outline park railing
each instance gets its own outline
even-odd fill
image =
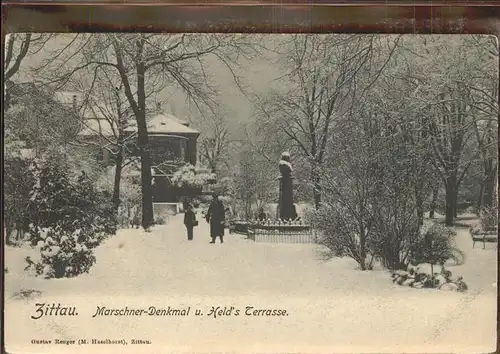
[[[235,233],[246,235],[248,239],[255,242],[272,243],[297,243],[304,244],[317,243],[317,238],[313,228],[309,225],[304,224],[302,221],[291,221],[269,220],[257,221],[259,220],[252,220],[250,221],[234,221],[232,224],[231,231]]]

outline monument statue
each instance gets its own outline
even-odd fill
[[[284,220],[294,220],[298,217],[295,208],[293,198],[293,177],[292,173],[293,171],[290,159],[290,154],[287,152],[283,152],[280,159],[279,164],[279,170],[281,175],[279,179],[280,181],[279,204],[278,202],[279,214],[279,219]]]

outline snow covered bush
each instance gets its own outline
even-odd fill
[[[95,188],[92,180],[82,171],[79,176],[74,174],[64,154],[52,151],[34,163],[33,168],[35,179],[35,186],[31,192],[30,203],[30,241],[32,245],[38,247],[41,253],[41,257],[39,261],[30,265],[35,267],[37,274],[49,277],[71,277],[88,271],[95,262],[95,257],[92,250],[100,244],[107,236],[116,232],[116,221],[110,195]]]
[[[429,166],[421,161],[421,156],[417,155],[418,151],[413,150],[418,147],[407,144],[403,135],[397,134],[387,138],[377,138],[376,142],[380,149],[373,158],[371,171],[376,180],[374,193],[370,197],[369,202],[371,206],[373,233],[369,246],[370,250],[386,269],[405,269],[409,263],[409,253],[419,236],[420,229],[423,222],[423,197],[429,187],[423,182],[420,176],[427,175]]]
[[[21,124],[19,119],[26,116],[25,107],[18,105],[13,105],[5,109],[4,115],[5,128],[4,141],[4,170],[3,191],[4,221],[6,236],[5,240],[7,244],[12,244],[10,237],[14,229],[21,227],[25,229],[27,225],[25,225],[27,208],[29,201],[29,193],[34,183],[33,176],[29,167],[34,157],[35,150],[30,148],[26,141],[26,137],[23,133],[24,126]]]
[[[218,189],[221,195],[229,196],[234,197],[235,195],[235,183],[234,178],[228,177],[227,176],[219,179],[214,187]]]
[[[418,238],[420,228],[418,216],[416,212],[415,205],[410,196],[397,188],[393,188],[391,192],[386,189],[380,196],[378,200],[373,200],[372,236],[368,242],[368,246],[371,252],[382,264],[385,268],[392,269],[406,269],[409,262],[409,254],[411,249]]]
[[[431,273],[434,274],[433,268],[435,264],[443,266],[448,260],[452,260],[461,265],[465,260],[465,255],[461,250],[454,246],[454,238],[456,234],[452,229],[440,224],[434,223],[428,227],[424,228],[410,250],[409,258],[412,265],[417,265],[423,263],[427,263],[431,264]]]
[[[154,224],[157,225],[163,225],[167,224],[169,218],[168,214],[156,212],[154,214]]]
[[[12,146],[10,152],[4,155],[4,193],[3,197],[4,205],[4,214],[6,231],[6,243],[10,244],[12,240],[10,238],[12,231],[16,226],[24,229],[28,205],[30,196],[29,193],[33,186],[34,182],[34,178],[29,167],[31,160],[23,157],[21,154],[13,154],[15,149]],[[5,150],[10,149],[6,145]]]
[[[418,267],[416,268],[409,268],[408,271],[398,270],[391,274],[392,281],[398,285],[407,286],[420,289],[423,288],[429,288],[442,290],[464,292],[468,290],[468,286],[467,285],[461,276],[457,278],[452,278],[452,272],[442,267],[441,272],[439,273],[428,274],[423,272],[420,272]]]
[[[132,222],[134,212],[137,208],[141,208],[141,195],[140,174],[134,167],[136,166],[127,166],[122,170],[120,184],[120,195],[119,193],[120,204],[117,211],[117,225],[120,227],[129,227]],[[109,168],[107,172],[101,176],[101,177],[98,181],[98,187],[111,193],[112,193],[114,186],[115,168]]]
[[[453,278],[451,271],[445,269],[444,264],[450,260],[454,260],[456,264],[462,264],[465,259],[464,253],[453,245],[454,242],[455,232],[449,228],[441,224],[435,223],[425,223],[416,235],[414,240],[410,246],[407,258],[409,262],[407,270],[398,270],[392,274],[393,282],[402,285],[406,285],[418,288],[429,288],[462,292],[467,290],[468,288],[462,277]],[[420,270],[422,264],[430,264],[430,272],[426,273]],[[434,272],[436,264],[441,266],[441,272]]]
[[[232,207],[235,213],[239,215],[241,219],[250,220],[256,210],[268,203],[273,202],[279,199],[278,190],[279,183],[276,179],[278,171],[276,170],[277,166],[264,158],[250,146],[244,146],[235,157],[234,164],[231,165],[231,176],[223,182],[221,178],[220,184],[226,183],[230,189],[230,194],[233,198]]]
[[[44,275],[48,278],[52,278],[73,277],[89,271],[96,259],[92,251],[104,238],[105,234],[96,234],[91,231],[78,229],[70,233],[64,230],[59,224],[54,227],[48,228],[36,228],[34,226],[32,231],[37,233],[41,239],[37,242],[37,247],[40,251],[41,255],[41,260],[34,265],[37,275]],[[92,233],[92,237],[87,236]]]
[[[126,177],[122,179],[120,187],[120,195],[121,205],[122,205],[128,208],[132,208],[141,205],[141,188],[140,183],[136,183],[132,178]]]
[[[313,226],[320,232],[321,236],[319,236],[318,243],[326,247],[328,250],[325,255],[329,258],[332,257],[349,257],[355,260],[359,265],[362,270],[371,269],[372,266],[371,261],[367,263],[368,250],[366,246],[368,240],[371,235],[371,231],[368,220],[364,220],[366,227],[360,229],[360,222],[345,208],[339,204],[329,202],[324,204],[314,213],[310,216]]]
[[[174,186],[182,188],[201,188],[205,185],[210,181],[215,180],[216,176],[212,173],[202,170],[198,169],[193,165],[187,164],[182,166],[179,170],[175,172],[172,178],[172,182]]]

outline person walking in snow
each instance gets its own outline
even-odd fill
[[[220,239],[221,243],[223,243],[224,230],[225,224],[225,211],[224,206],[221,200],[218,195],[214,194],[213,199],[210,205],[205,217],[206,221],[210,224],[210,235],[212,239],[211,244],[215,243],[217,237],[221,238]]]
[[[196,219],[196,216],[193,210],[192,205],[188,204],[187,204],[184,217],[184,223],[186,227],[187,231],[188,240],[193,240],[193,235],[194,227],[198,225],[198,223]]]

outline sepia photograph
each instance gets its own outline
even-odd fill
[[[4,44],[4,180],[3,189],[5,349],[7,353],[279,353],[397,353],[494,352],[497,344],[498,146],[499,46],[494,35],[362,34],[80,33],[10,33]]]

